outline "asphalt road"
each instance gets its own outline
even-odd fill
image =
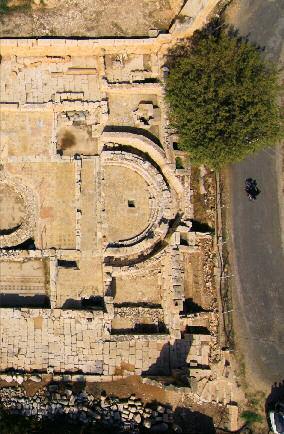
[[[237,334],[242,344],[248,366],[257,377],[268,387],[284,379],[284,266],[283,247],[281,241],[281,226],[276,163],[277,153],[271,148],[258,153],[235,165],[230,169],[231,187],[232,221],[232,230],[234,250],[235,282],[235,298],[234,314],[238,321]],[[284,57],[283,49],[284,33],[284,0],[240,0],[236,2],[238,7],[229,9],[228,21],[239,29],[241,35],[248,36],[250,40],[265,48],[265,55],[271,60],[283,63]],[[249,177],[256,179],[261,192],[256,201],[249,201],[244,191],[244,181]]]

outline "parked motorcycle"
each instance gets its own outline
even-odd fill
[[[245,182],[245,190],[247,194],[249,200],[256,200],[257,197],[260,193],[260,191],[258,187],[257,186],[257,181],[251,178],[247,178]]]

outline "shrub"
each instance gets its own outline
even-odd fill
[[[0,13],[7,13],[9,9],[8,4],[8,0],[0,0]]]
[[[246,423],[246,424],[250,426],[251,425],[257,422],[261,422],[262,421],[262,417],[258,414],[252,411],[245,411],[241,413],[241,417]]]
[[[23,0],[18,4],[13,5],[9,4],[9,0],[0,0],[0,14],[9,14],[15,12],[13,11],[25,12],[29,12],[31,9],[31,0]]]
[[[181,158],[180,157],[176,157],[176,169],[184,169],[184,166]]]

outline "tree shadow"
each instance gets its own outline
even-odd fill
[[[233,26],[226,23],[223,16],[219,16],[214,18],[207,23],[202,29],[196,30],[191,38],[183,40],[171,48],[168,53],[166,66],[170,68],[174,65],[178,58],[182,58],[190,54],[200,42],[200,41],[208,38],[209,37],[213,37],[217,39],[220,37],[222,31],[226,30],[229,36],[241,42],[248,43],[256,48],[260,52],[265,51],[265,47],[259,45],[254,42],[250,39],[251,34],[249,33],[246,35],[241,35],[239,29]]]
[[[216,434],[216,432],[213,421],[212,417],[209,416],[198,411],[192,411],[191,409],[183,407],[176,407],[174,414],[174,418],[178,425],[180,425],[184,434]]]
[[[251,35],[251,33],[249,33],[245,35],[241,35],[239,29],[235,27],[232,25],[226,25],[227,30],[228,34],[231,38],[235,38],[239,40],[240,41],[248,43],[256,48],[258,51],[263,52],[265,51],[265,46],[261,46],[255,43],[250,39]]]

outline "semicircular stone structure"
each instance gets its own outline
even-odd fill
[[[107,143],[125,146],[129,146],[141,152],[146,156],[148,155],[155,164],[159,166],[160,171],[170,186],[171,190],[175,190],[179,198],[179,206],[181,210],[184,205],[184,188],[176,176],[175,171],[168,160],[165,152],[162,148],[147,137],[141,134],[136,134],[128,132],[114,131],[110,132],[106,131],[101,135],[100,144],[102,150]]]
[[[19,181],[2,175],[0,179],[0,248],[12,247],[20,244],[32,237],[34,232],[36,221],[36,205],[34,195],[30,188],[23,184]]]
[[[166,236],[169,226],[169,221],[175,217],[176,211],[176,203],[168,186],[163,176],[154,165],[146,159],[130,152],[115,150],[115,146],[112,150],[108,149],[102,152],[101,157],[103,171],[102,188],[102,198],[104,218],[106,223],[105,228],[106,255],[116,257],[132,257],[148,254],[155,245]]]
[[[1,183],[0,186],[0,235],[7,235],[14,232],[19,228],[23,221],[25,213],[25,204],[22,196],[10,185],[5,183]]]

